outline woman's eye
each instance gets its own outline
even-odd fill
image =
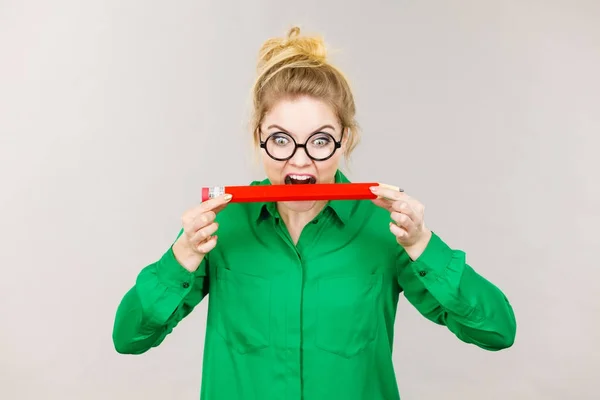
[[[288,139],[284,137],[275,137],[274,140],[277,145],[284,145],[288,143]]]
[[[328,138],[322,137],[324,138],[318,138],[313,141],[313,145],[321,147],[327,145],[330,141]]]

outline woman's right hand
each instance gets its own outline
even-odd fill
[[[194,272],[199,266],[205,255],[215,247],[217,242],[217,237],[215,234],[218,228],[218,224],[215,220],[217,213],[226,207],[231,198],[231,195],[226,194],[215,198],[207,200],[201,204],[186,211],[182,217],[183,232],[173,246],[173,253],[180,264],[190,272]]]

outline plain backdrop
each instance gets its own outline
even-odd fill
[[[245,184],[264,175],[254,157],[247,122],[257,52],[262,42],[298,23],[305,33],[322,34],[330,48],[330,60],[347,72],[355,91],[363,137],[347,173],[353,181],[376,180],[398,185],[427,205],[426,222],[452,246],[466,251],[469,264],[504,290],[514,306],[518,323],[517,341],[511,349],[493,354],[462,343],[443,328],[424,320],[402,297],[398,308],[394,358],[402,400],[598,399],[597,383],[600,376],[600,267],[598,263],[600,208],[600,3],[596,1],[313,1],[144,1],[138,0],[66,1],[0,0],[0,399],[40,399],[172,399],[191,400],[199,397],[206,306],[205,302],[158,347],[141,356],[123,356],[114,352],[111,335],[116,307],[143,267],[160,257],[175,238],[183,211],[197,203],[201,185]]]

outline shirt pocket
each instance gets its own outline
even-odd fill
[[[315,344],[321,349],[348,358],[354,357],[367,348],[376,337],[379,323],[379,296],[382,285],[382,277],[378,274],[367,275],[366,274],[323,278],[318,281],[317,291],[318,300]]]
[[[244,354],[265,348],[270,345],[271,288],[271,281],[266,278],[235,271],[224,267],[218,267],[216,276],[217,292],[217,319],[216,330],[229,346],[238,352]]]

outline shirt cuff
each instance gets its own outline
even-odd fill
[[[438,302],[448,310],[459,316],[477,319],[481,317],[475,314],[476,311],[467,298],[463,297],[460,290],[466,266],[466,256],[463,251],[453,249],[446,244],[437,234],[433,233],[431,239],[423,253],[415,260],[411,264],[412,270],[416,277]]]
[[[413,270],[417,273],[419,277],[424,278],[430,275],[433,277],[438,277],[442,276],[446,273],[446,269],[450,264],[453,257],[453,250],[435,233],[433,231],[429,242],[425,249],[419,257],[411,263]]]
[[[188,290],[192,287],[196,275],[197,274],[189,271],[180,264],[174,254],[171,246],[164,254],[159,261],[157,267],[157,275],[160,283],[170,288]],[[198,274],[202,269],[203,268],[198,268]]]

